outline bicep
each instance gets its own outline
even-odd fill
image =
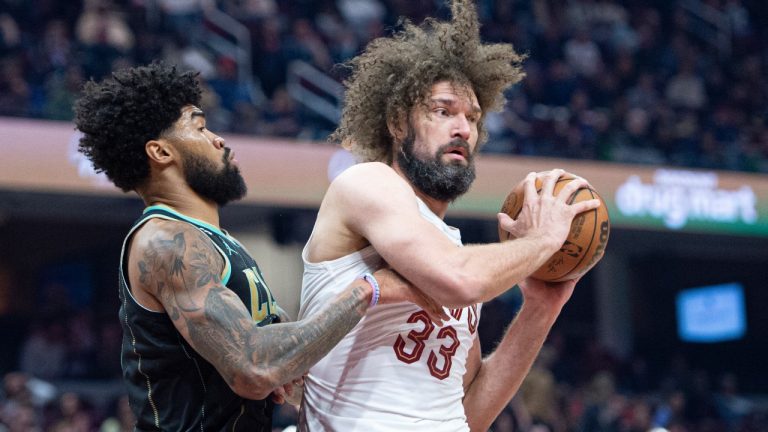
[[[408,184],[390,169],[380,172],[366,173],[365,177],[348,179],[335,191],[337,207],[341,209],[343,223],[352,231],[365,238],[390,265],[422,289],[434,286],[436,281],[430,278],[442,274],[442,269],[449,265],[453,256],[451,252],[459,249],[449,238],[421,215],[414,192]]]
[[[164,224],[161,229],[155,229],[143,234],[133,246],[131,252],[134,274],[138,274],[138,284],[153,295],[162,305],[178,331],[197,352],[217,367],[226,380],[233,379],[236,372],[236,365],[248,358],[242,348],[249,345],[245,338],[253,322],[244,304],[233,292],[222,285],[220,277],[223,261],[213,243],[195,228],[179,224]],[[233,362],[233,356],[241,359]]]

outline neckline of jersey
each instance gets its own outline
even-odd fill
[[[209,229],[222,236],[229,238],[229,235],[223,230],[208,223],[203,221],[183,214],[174,209],[169,206],[162,204],[154,204],[156,205],[149,206],[144,209],[143,214],[145,214],[153,210],[161,210],[166,211],[175,215],[181,218],[190,223]]]

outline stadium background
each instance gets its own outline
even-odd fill
[[[768,303],[768,86],[764,80],[768,66],[768,6],[759,0],[653,1],[531,0],[478,0],[485,40],[511,42],[527,55],[525,81],[510,91],[505,112],[487,118],[491,138],[484,148],[476,188],[451,208],[448,222],[461,228],[466,243],[496,240],[493,216],[508,190],[528,171],[562,167],[589,178],[610,204],[614,224],[605,259],[585,278],[563,313],[523,388],[493,430],[646,431],[656,426],[677,431],[753,431],[768,429],[768,380],[760,367],[768,362],[766,307]],[[311,230],[317,206],[330,176],[350,161],[325,139],[338,117],[343,68],[333,66],[355,55],[370,38],[391,33],[399,17],[447,16],[443,1],[369,0],[159,0],[105,1],[4,0],[0,1],[0,277],[0,375],[4,376],[0,405],[0,430],[120,430],[127,421],[119,376],[116,271],[122,237],[142,206],[137,198],[119,193],[91,170],[75,150],[77,136],[71,122],[71,105],[85,79],[103,77],[115,68],[163,59],[200,71],[206,91],[203,105],[211,129],[221,133],[237,153],[251,191],[245,201],[223,209],[223,225],[244,241],[259,262],[280,303],[296,314],[301,267],[299,253]],[[745,298],[746,331],[733,340],[706,343],[682,341],[678,330],[677,295],[688,288],[739,283]],[[485,307],[480,328],[485,349],[490,349],[520,303],[515,289]],[[276,430],[290,425],[295,413],[288,408],[279,413]],[[712,304],[714,321],[721,310]]]

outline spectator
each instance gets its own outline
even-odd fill
[[[128,53],[133,48],[135,41],[134,34],[123,16],[109,0],[88,0],[86,6],[76,23],[76,33],[78,42],[83,46],[85,59],[84,68],[87,76],[102,77],[111,71],[111,64],[117,58]]]
[[[31,100],[32,90],[30,85],[25,79],[22,65],[20,59],[10,58],[0,60],[0,95],[0,115],[13,116],[29,116],[31,113]]]
[[[284,87],[280,87],[275,91],[271,100],[267,107],[262,114],[263,133],[268,136],[287,137],[296,136],[299,132],[301,128],[298,118],[295,103]]]
[[[673,107],[686,109],[701,110],[707,102],[707,97],[703,79],[695,73],[693,62],[689,60],[681,63],[679,72],[671,78],[667,85],[665,92],[665,96],[667,100]]]
[[[538,425],[545,428],[544,430],[554,431],[563,430],[562,416],[559,410],[559,404],[557,398],[557,384],[550,368],[555,354],[552,348],[546,345],[542,349],[531,370],[521,386],[519,394],[530,416],[532,425]]]
[[[216,75],[216,68],[215,61],[210,54],[197,45],[190,43],[186,37],[177,35],[165,42],[163,49],[163,57],[167,62],[180,65],[191,70],[197,71],[204,80],[208,80],[213,79]]]
[[[73,114],[72,107],[85,81],[82,70],[78,64],[70,64],[62,71],[58,71],[50,75],[45,84],[46,98],[45,104],[43,108],[43,116],[48,119],[55,120],[73,120]]]
[[[737,0],[709,1],[707,5],[723,14],[733,26],[732,50],[717,51],[693,37],[691,20],[681,7],[622,1],[574,0],[562,5],[557,2],[508,2],[486,0],[479,2],[485,33],[491,40],[511,41],[530,54],[525,67],[531,72],[522,88],[526,111],[509,111],[488,119],[496,141],[485,151],[566,157],[603,158],[614,153],[631,134],[624,125],[643,125],[639,108],[647,115],[646,145],[651,147],[649,154],[661,154],[661,163],[766,172],[765,151],[760,144],[767,125],[760,121],[768,101],[768,86],[764,79],[768,55],[758,41],[765,40],[765,17],[759,4]],[[253,73],[268,98],[286,84],[286,70],[291,59],[302,59],[343,80],[343,69],[332,68],[354,55],[362,44],[396,25],[396,18],[404,13],[416,22],[435,11],[433,3],[398,0],[337,0],[276,2],[272,0],[160,0],[161,22],[152,24],[149,3],[88,0],[81,2],[11,2],[0,9],[0,115],[40,117],[65,120],[71,115],[67,106],[79,80],[104,76],[118,64],[146,63],[160,56],[201,72],[220,98],[219,123],[232,131],[252,134],[271,129],[273,125],[243,125],[232,118],[270,118],[270,108],[243,96],[242,88],[233,85],[230,66],[202,42],[204,8],[218,4],[252,32]],[[301,128],[289,128],[301,137],[322,139],[331,126],[324,121],[313,121]],[[568,113],[574,100],[586,100],[587,106]],[[729,123],[723,126],[721,106],[729,106]],[[723,138],[723,128],[736,128],[742,132]],[[606,133],[606,114],[613,130]]]
[[[319,69],[325,71],[330,70],[332,65],[331,56],[326,45],[321,39],[307,19],[298,19],[293,23],[292,32],[286,42],[287,60],[302,60],[310,63]]]
[[[565,58],[568,64],[575,73],[588,79],[594,78],[602,68],[602,57],[598,46],[591,38],[588,30],[582,27],[576,30],[574,37],[570,39],[565,43],[564,50]]]
[[[245,83],[239,79],[237,65],[236,61],[230,57],[222,56],[216,60],[216,73],[214,77],[208,80],[208,84],[213,91],[218,95],[221,107],[231,113],[235,111],[236,106],[240,104],[248,104],[253,105],[254,102]]]
[[[65,328],[61,322],[51,318],[51,320],[34,323],[31,332],[22,345],[19,362],[21,371],[42,379],[58,379],[63,377],[66,372],[67,349]]]
[[[135,418],[130,408],[127,395],[119,397],[116,402],[113,415],[104,420],[99,428],[99,432],[134,432]]]
[[[257,39],[254,44],[254,71],[262,86],[262,90],[267,97],[271,98],[276,89],[285,84],[288,62],[287,54],[284,48],[281,32],[281,25],[280,20],[274,19],[262,21],[257,33],[255,35]]]
[[[19,47],[21,43],[21,33],[18,25],[15,19],[9,14],[4,12],[0,14],[0,55],[4,55],[9,52],[11,52]]]
[[[94,421],[91,415],[86,408],[80,396],[74,393],[66,392],[59,397],[54,416],[48,430],[55,432],[89,432],[92,430]]]
[[[337,0],[337,5],[338,9],[345,20],[355,31],[359,37],[366,39],[370,38],[369,29],[372,23],[381,23],[385,16],[386,10],[379,0]]]
[[[159,0],[159,4],[167,24],[167,28],[175,37],[184,37],[193,43],[201,40],[204,6],[205,0]]]

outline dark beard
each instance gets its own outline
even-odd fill
[[[397,155],[397,161],[406,176],[413,186],[431,198],[446,202],[451,202],[468,191],[475,178],[474,156],[471,152],[468,143],[462,139],[458,138],[440,147],[433,158],[424,160],[418,158],[414,153],[414,133],[409,133],[403,143],[401,150]],[[467,166],[457,163],[442,163],[441,158],[445,149],[452,146],[463,146],[467,152]]]
[[[185,155],[184,162],[185,178],[189,186],[201,197],[212,201],[221,207],[230,202],[246,196],[247,188],[238,168],[229,163],[230,148],[226,148],[223,158],[225,168],[219,173],[213,163],[196,155]]]

